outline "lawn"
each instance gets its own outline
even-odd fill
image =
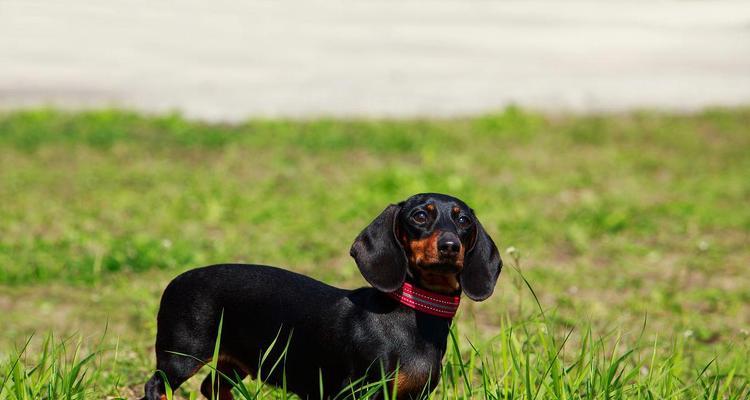
[[[365,285],[347,251],[356,234],[388,204],[424,191],[451,193],[469,203],[503,252],[506,263],[494,296],[481,304],[464,300],[455,325],[455,344],[446,360],[441,398],[725,398],[750,398],[750,137],[750,108],[713,109],[686,115],[645,111],[612,115],[546,115],[512,108],[473,118],[412,120],[258,119],[232,125],[191,121],[178,115],[149,116],[117,110],[70,113],[43,109],[0,115],[0,399],[36,398],[38,390],[96,398],[141,396],[143,384],[152,371],[156,313],[161,290],[174,275],[189,268],[219,262],[251,262],[282,266],[345,288]],[[176,394],[188,399],[201,381],[197,377]],[[74,369],[76,347],[78,360],[93,353],[80,372]],[[261,387],[262,397],[284,396]]]

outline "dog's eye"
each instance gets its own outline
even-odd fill
[[[471,224],[471,220],[466,216],[462,215],[463,216],[459,216],[457,220],[458,225],[462,227],[466,227],[470,225]]]
[[[428,216],[426,212],[422,211],[419,211],[415,213],[411,217],[414,222],[418,224],[422,224],[426,222],[428,218]]]

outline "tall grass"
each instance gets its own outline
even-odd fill
[[[747,364],[737,360],[720,369],[720,360],[714,359],[702,366],[689,362],[684,350],[689,344],[686,339],[673,338],[669,354],[659,354],[658,339],[648,343],[642,340],[646,319],[633,347],[624,347],[621,333],[596,337],[588,326],[579,331],[570,329],[558,336],[559,328],[545,316],[540,307],[540,313],[514,325],[506,316],[498,334],[478,347],[467,336],[460,335],[457,325],[452,325],[439,388],[429,396],[434,399],[522,399],[526,400],[547,399],[745,399],[750,398],[750,381],[747,374]],[[387,400],[396,398],[397,387],[395,377],[399,371],[387,373],[381,368],[381,379],[366,384],[361,377],[332,397],[336,399],[368,399],[376,396]],[[286,398],[290,396],[285,387],[277,388],[265,387],[261,372],[256,378],[254,387],[217,371],[215,362],[208,365],[213,380],[218,383],[219,374],[235,385],[235,393],[239,399]],[[272,348],[277,345],[278,335],[260,361],[259,371],[263,371]],[[274,361],[269,373],[284,363],[288,346],[288,342],[278,359]],[[740,360],[750,355],[746,347]],[[686,370],[691,370],[688,379],[684,379]]]
[[[497,335],[479,346],[468,340],[453,326],[440,384],[430,398],[438,399],[611,399],[746,399],[750,397],[747,366],[738,361],[728,363],[715,359],[702,366],[691,363],[684,351],[689,344],[686,339],[674,338],[671,354],[658,354],[657,342],[643,342],[633,347],[622,347],[619,335],[608,337],[595,337],[590,329],[570,330],[563,335],[553,334],[554,325],[537,318],[513,323],[505,318]],[[0,367],[0,400],[101,398],[101,393],[118,394],[118,387],[106,388],[100,371],[107,366],[95,362],[101,351],[80,355],[81,343],[68,340],[55,340],[49,335],[34,360],[29,360],[24,348],[13,354]],[[263,377],[278,367],[284,369],[285,350],[277,360],[267,359],[270,348],[262,359],[261,374],[245,382],[218,372],[215,363],[208,363],[205,369],[211,374],[217,389],[221,376],[235,384],[234,397],[245,400],[268,399],[286,399],[294,396],[284,388],[266,387]],[[394,374],[383,373],[381,380],[365,384],[360,380],[355,381],[333,398],[367,399],[376,396],[395,400]],[[186,398],[198,398],[200,394],[189,389],[179,389],[178,393]],[[180,398],[168,386],[167,399]],[[285,343],[274,342],[277,347]],[[685,369],[689,371],[685,380]]]
[[[586,324],[572,328],[555,322],[555,317],[538,302],[531,283],[523,276],[516,253],[512,267],[515,279],[526,286],[537,307],[522,320],[512,321],[508,315],[503,318],[495,336],[482,340],[477,330],[462,332],[455,323],[451,329],[440,384],[430,397],[434,399],[558,399],[750,399],[747,359],[750,353],[746,343],[737,343],[737,353],[703,363],[692,358],[687,350],[692,344],[690,335],[646,340],[643,335],[648,319],[644,317],[643,326],[633,334],[636,338],[624,339],[627,334],[615,331],[599,336]],[[109,368],[101,362],[103,353],[116,351],[95,346],[95,351],[81,355],[82,339],[56,339],[48,334],[34,360],[28,354],[30,339],[0,365],[0,400],[55,399],[82,399],[120,392],[117,377],[106,379],[102,373]],[[267,387],[265,379],[277,369],[283,370],[291,337],[284,343],[279,333],[260,359],[257,376],[244,382],[236,376],[227,376],[217,369],[222,321],[220,325],[213,358],[204,368],[211,376],[216,394],[222,377],[233,384],[236,398],[246,400],[269,399],[286,399],[295,396],[286,390],[286,380],[280,388]],[[336,399],[366,399],[374,397],[389,400],[396,399],[395,372],[388,373],[381,368],[381,379],[367,383],[361,377],[332,397]],[[167,398],[171,400],[182,396],[192,399],[201,396],[187,385],[174,393],[167,383]],[[283,347],[277,359],[269,357],[275,347]],[[660,344],[663,339],[671,343],[667,350]],[[116,356],[109,369],[116,370]],[[106,388],[106,383],[115,381],[115,385]],[[622,343],[635,343],[628,347]]]
[[[83,337],[75,337],[57,339],[50,333],[42,339],[41,347],[34,351],[35,356],[29,355],[33,336],[28,339],[21,348],[10,353],[5,361],[0,364],[0,400],[62,399],[71,400],[94,398],[104,392],[115,393],[117,384],[109,388],[103,387],[108,380],[108,374],[112,372],[104,362],[103,353],[100,342],[96,344],[97,350],[90,352],[83,352]],[[111,359],[113,368],[117,359],[117,349],[113,349],[114,355]]]

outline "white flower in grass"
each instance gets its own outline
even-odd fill
[[[704,240],[701,240],[697,245],[697,246],[699,250],[704,252],[708,250],[709,248],[710,247],[708,242]]]

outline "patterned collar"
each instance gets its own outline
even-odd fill
[[[407,282],[405,282],[402,287],[394,292],[387,293],[388,296],[408,307],[427,314],[445,318],[452,318],[455,314],[458,308],[460,301],[460,296],[449,296],[432,292],[418,288]]]

